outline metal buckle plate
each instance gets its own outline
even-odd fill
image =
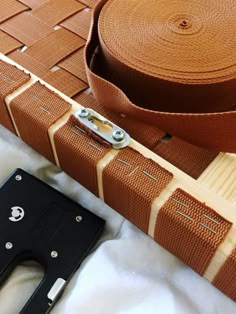
[[[125,147],[129,145],[130,141],[130,137],[128,133],[124,131],[124,130],[105,118],[93,110],[89,108],[82,108],[74,113],[74,116],[78,119],[80,123],[88,128],[97,135],[103,139],[111,144],[114,149],[120,149]]]

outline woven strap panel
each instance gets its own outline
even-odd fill
[[[14,67],[11,66],[1,61],[0,62],[0,83],[1,81],[0,88],[0,123],[2,124],[11,131],[15,133],[15,131],[7,109],[4,101],[6,96],[10,94],[25,83],[30,79],[29,75],[28,75]]]
[[[213,210],[204,204],[195,199],[190,195],[178,188],[160,210],[157,219],[155,231],[155,240],[175,255],[177,256],[192,268],[201,275],[203,275],[219,245],[224,239],[232,225],[231,223],[224,219]]]
[[[155,163],[151,160],[146,158],[133,149],[128,148],[121,151],[109,164],[103,171],[103,177],[104,199],[106,203],[116,210],[146,233],[148,232],[148,228],[150,217],[151,206],[154,200],[167,185],[171,180],[173,176],[172,174]]]
[[[0,20],[0,22],[1,22],[15,15],[28,9],[28,7],[17,1],[11,0],[1,0]]]
[[[62,167],[62,169],[96,195],[98,196],[98,191],[97,172],[96,167],[99,160],[103,158],[110,149],[106,146],[96,141],[92,138],[86,134],[84,130],[80,128],[73,117],[71,117],[68,122],[59,129],[56,133],[54,139],[55,145],[60,166]]]
[[[181,143],[178,147],[175,140],[166,141],[165,132],[155,125],[145,124],[141,119],[137,120],[133,115],[125,114],[122,111],[114,112],[98,103],[96,101],[91,93],[86,90],[89,86],[87,80],[84,61],[84,48],[88,35],[94,8],[99,1],[97,0],[25,0],[5,0],[0,2],[0,13],[1,17],[0,32],[0,52],[6,54],[12,59],[62,92],[78,101],[87,98],[87,106],[92,107],[96,102],[96,110],[105,116],[110,117],[113,122],[119,125],[129,132],[131,136],[141,143],[193,177],[197,178],[210,163],[217,154],[216,150],[203,149],[182,140],[176,140]]]
[[[23,93],[14,99],[10,105],[12,113],[20,135],[23,140],[28,144],[48,158],[50,161],[55,162],[48,135],[48,128],[57,120],[70,109],[71,106],[47,88],[39,83],[35,83]]]
[[[22,45],[22,43],[16,40],[12,37],[8,36],[7,34],[0,30],[0,34],[1,52],[5,54],[6,54],[16,49],[21,47]]]
[[[29,144],[59,166],[95,194],[102,198],[115,209],[152,237],[164,247],[173,253],[199,273],[207,277],[207,269],[216,273],[220,263],[214,263],[215,255],[220,254],[227,260],[229,254],[224,249],[223,244],[231,245],[232,249],[236,246],[235,235],[236,231],[231,221],[235,219],[228,210],[221,215],[221,206],[231,206],[220,199],[215,201],[215,195],[203,189],[198,183],[138,143],[132,140],[128,147],[118,150],[113,149],[111,145],[100,138],[78,121],[74,114],[81,106],[43,81],[32,75],[29,81],[29,75],[4,62],[13,60],[0,56],[4,60],[1,77],[4,96],[0,95],[7,104],[6,108],[18,135]],[[26,80],[25,84],[12,88],[14,75],[10,73],[16,73],[21,85]],[[92,95],[78,97],[85,103],[91,100]],[[185,190],[181,188],[182,180],[186,180]],[[224,280],[218,287],[224,291]],[[230,294],[231,285],[225,292]],[[198,198],[203,199],[204,203],[199,201]],[[213,205],[209,207],[206,202]],[[94,108],[97,102],[93,102]],[[213,210],[214,206],[218,210]]]

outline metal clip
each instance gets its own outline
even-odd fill
[[[89,108],[82,108],[74,113],[74,116],[78,119],[80,123],[100,137],[111,144],[114,149],[120,149],[125,147],[129,145],[130,141],[130,136],[122,129],[96,112]]]
[[[50,302],[54,303],[62,292],[65,287],[66,283],[66,281],[64,279],[60,278],[58,278],[55,282],[54,284],[48,293],[48,295],[47,296],[50,301]]]

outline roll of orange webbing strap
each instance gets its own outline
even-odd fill
[[[235,0],[195,1],[177,0],[173,1],[155,0],[135,0],[131,1],[115,0],[102,0],[95,9],[92,29],[86,50],[87,71],[89,82],[95,96],[102,105],[112,111],[155,125],[164,131],[200,146],[219,151],[236,152],[236,4]]]

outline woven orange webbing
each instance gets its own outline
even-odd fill
[[[118,211],[142,230],[147,233],[151,207],[153,201],[167,185],[172,179],[173,175],[169,172],[150,159],[146,158],[136,151],[130,148],[126,148],[119,153],[108,165],[103,171],[103,176],[104,198],[105,202]]]
[[[55,146],[60,165],[64,170],[88,189],[96,195],[98,195],[98,190],[97,173],[96,168],[98,161],[111,149],[99,143],[86,134],[80,127],[78,127],[76,119],[72,116],[66,124],[57,131],[54,137]]]
[[[29,8],[18,1],[12,0],[1,0],[0,20],[0,22],[1,22],[10,18],[21,12],[22,12],[28,9]]]
[[[24,92],[13,100],[10,105],[12,113],[21,137],[23,140],[45,156],[51,161],[55,162],[48,135],[48,128],[64,114],[70,109],[71,105],[40,83],[36,83]]]
[[[236,5],[234,0],[205,0],[193,1],[175,0],[175,2],[159,0],[139,0],[133,1],[113,0],[101,0],[94,12],[92,29],[86,50],[86,67],[90,86],[97,100],[110,111],[123,113],[133,117],[135,125],[135,119],[151,124],[193,144],[212,150],[217,150],[227,152],[236,152],[236,112],[235,108],[236,90],[236,44],[235,33]]]
[[[1,71],[2,91],[0,88],[0,122],[13,131],[13,121],[22,138],[29,144],[53,162],[58,162],[62,168],[96,195],[103,196],[106,202],[139,227],[201,274],[214,263],[212,257],[223,241],[232,241],[229,231],[232,224],[204,204],[182,190],[178,190],[166,201],[176,183],[182,179],[178,177],[178,171],[173,169],[174,175],[152,160],[145,157],[139,152],[131,148],[125,148],[116,155],[114,150],[84,132],[76,119],[68,114],[69,110],[76,108],[75,104],[53,92],[47,87],[38,82],[13,99],[8,107],[3,103],[5,97],[27,81],[29,77],[22,71],[18,71],[12,66],[2,63]],[[144,122],[143,115],[137,114],[138,120],[132,110],[127,110],[127,99],[114,84],[115,92],[111,93],[111,85],[103,85],[104,81],[99,76],[97,88],[102,94],[107,106],[102,106],[96,101],[88,87],[93,85],[91,78],[87,79],[83,55],[86,49],[93,61],[100,61],[96,41],[93,32],[92,43],[84,49],[95,4],[100,1],[86,0],[3,0],[0,3],[0,44],[0,52],[4,52],[12,59],[82,104],[91,107],[123,128],[134,138],[193,177],[198,177],[216,155],[215,151],[200,148],[174,136],[170,137],[160,129],[158,123],[151,125]],[[226,286],[222,273],[228,264],[225,264],[218,275],[216,283],[224,292],[232,296],[231,287]],[[168,99],[168,104],[175,101],[176,94],[166,93],[169,85],[167,81],[158,92],[158,102],[163,106],[164,102],[159,102],[160,97],[164,93]],[[137,94],[152,87],[148,83],[135,84],[137,77],[128,74],[128,82],[136,86]],[[92,69],[102,75],[106,69],[101,62],[95,62]],[[173,124],[180,129],[186,126],[184,120],[180,123],[176,122],[181,114],[173,114]],[[207,135],[200,123],[197,135],[204,140]],[[161,1],[155,0],[146,1],[142,0],[142,4],[155,6]],[[126,9],[133,2],[116,0]],[[197,121],[190,113],[188,122]],[[129,34],[127,26],[123,37],[127,39]],[[134,37],[148,39],[137,32]],[[156,98],[149,95],[153,104],[157,102]],[[217,104],[220,105],[222,100],[217,98]],[[216,3],[221,6],[223,2],[217,0]],[[187,85],[187,90],[196,87]],[[126,44],[132,44],[131,37]],[[198,97],[192,101],[196,105]],[[117,110],[111,110],[115,104]],[[170,20],[171,25],[176,21]],[[187,37],[180,35],[183,40]],[[191,2],[181,1],[186,4]],[[158,10],[154,10],[156,16]],[[148,58],[152,55],[148,52]],[[11,122],[9,112],[12,118]]]
[[[0,123],[2,124],[11,131],[15,133],[15,132],[14,128],[4,101],[5,97],[10,94],[19,87],[23,85],[25,83],[30,79],[29,75],[26,74],[16,68],[9,65],[1,61],[0,62]]]
[[[178,257],[197,272],[201,275],[203,275],[213,256],[219,245],[224,239],[231,228],[232,224],[226,220],[212,209],[197,200],[187,193],[178,188],[160,210],[157,217],[154,239],[165,248]]]
[[[1,21],[0,28],[0,52],[6,53],[12,59],[53,86],[69,96],[79,100],[83,93],[87,98],[87,90],[85,94],[84,91],[88,86],[83,56],[84,52],[84,48],[89,31],[93,10],[99,0],[24,0],[5,0],[0,2]],[[206,150],[182,141],[181,150],[171,141],[168,143],[161,142],[166,133],[155,126],[144,124],[141,120],[137,121],[129,115],[125,115],[121,112],[117,113],[111,113],[107,108],[105,116],[111,116],[114,123],[118,124],[129,132],[131,136],[150,149],[159,154],[196,179],[218,153]],[[93,106],[94,102],[94,97],[90,94],[90,101],[86,103],[88,107]],[[104,108],[99,104],[97,104],[97,111],[103,114]]]
[[[0,30],[0,34],[1,52],[5,54],[6,54],[21,47],[22,45],[23,44],[12,37],[7,35],[7,34]]]
[[[216,267],[213,256],[216,251],[221,254],[228,255],[219,245],[225,240],[224,245],[232,241],[232,235],[229,231],[232,224],[214,210],[199,202],[192,196],[181,190],[177,190],[168,201],[167,198],[172,192],[178,181],[181,177],[179,171],[166,164],[167,169],[172,169],[173,174],[164,167],[160,166],[158,162],[165,164],[164,160],[155,161],[144,156],[145,148],[132,141],[129,147],[124,148],[119,151],[112,149],[111,145],[103,140],[80,122],[72,113],[80,107],[63,95],[41,81],[36,82],[33,74],[31,80],[19,88],[16,93],[6,95],[7,109],[17,131],[26,142],[57,164],[64,170],[95,194],[103,198],[106,202],[145,232],[151,235],[155,240],[175,254],[202,275],[208,265],[211,269],[212,263]],[[7,81],[6,86],[2,85],[4,91],[9,89],[9,93],[15,92],[8,86],[15,81],[1,73],[2,78]],[[92,100],[91,95],[81,94],[79,98],[84,103]],[[8,69],[10,73],[16,71],[15,65],[8,65],[2,69]],[[20,69],[18,73],[21,80],[25,73]],[[186,181],[191,183],[191,179],[185,176]],[[98,105],[93,102],[94,109]],[[5,61],[12,62],[2,57]],[[192,181],[193,187],[196,182]],[[219,213],[220,208],[216,206]]]

